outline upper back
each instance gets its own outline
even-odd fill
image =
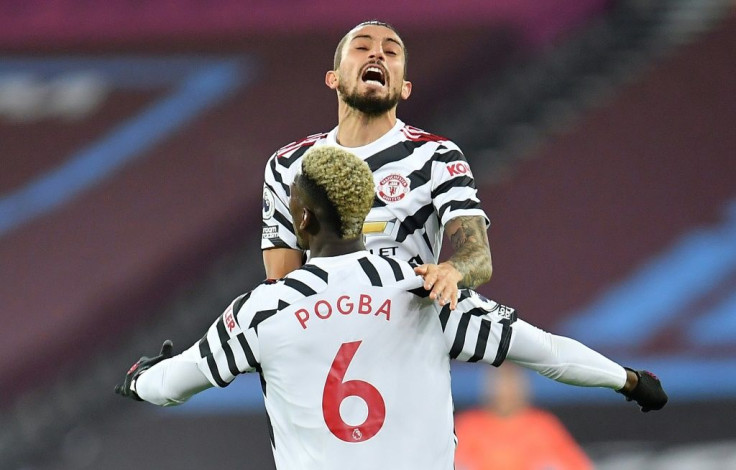
[[[415,276],[409,264],[360,252],[339,257],[318,259],[274,284],[252,294],[277,305],[277,311],[267,317],[254,315],[250,322],[258,321],[258,356],[263,378],[266,407],[274,430],[274,453],[278,466],[285,468],[342,468],[345,461],[356,462],[353,468],[452,468],[453,443],[452,424],[452,406],[449,377],[449,357],[435,306],[422,296],[421,279]]]

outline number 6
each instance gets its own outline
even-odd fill
[[[362,341],[356,341],[342,344],[334,359],[327,377],[323,394],[322,406],[324,419],[329,430],[337,437],[346,442],[361,442],[374,437],[381,428],[385,420],[385,403],[379,391],[370,383],[360,380],[351,380],[343,382],[347,369]],[[367,417],[363,423],[356,426],[350,425],[343,420],[340,414],[340,405],[345,398],[350,396],[356,396],[364,400],[368,409]]]

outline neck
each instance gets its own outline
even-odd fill
[[[361,237],[350,239],[342,239],[335,236],[330,236],[326,237],[317,237],[310,240],[309,245],[310,252],[312,257],[326,257],[337,256],[365,250],[365,246]]]
[[[383,114],[376,116],[369,116],[355,109],[348,106],[343,102],[340,102],[338,113],[338,129],[336,139],[339,144],[345,147],[351,148],[360,147],[371,143],[377,140],[393,128],[397,121],[395,108]]]

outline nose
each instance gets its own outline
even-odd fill
[[[370,58],[372,58],[377,59],[382,61],[385,60],[385,54],[382,45],[378,44],[373,47],[371,51]]]

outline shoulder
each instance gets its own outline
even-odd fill
[[[326,283],[322,281],[319,272],[315,276],[308,267],[303,267],[294,271],[283,278],[276,280],[267,280],[262,282],[251,291],[237,298],[232,305],[232,310],[236,313],[237,321],[242,329],[257,328],[264,321],[274,318],[280,312],[286,310],[289,306],[323,290]]]
[[[328,273],[324,270],[312,264],[306,264],[288,274],[281,279],[266,281],[259,286],[259,295],[276,306],[274,308],[282,309],[307,297],[320,293],[326,289],[328,280]]]
[[[281,166],[281,172],[285,168],[289,168],[293,163],[299,160],[308,149],[322,141],[327,137],[328,133],[313,134],[302,139],[290,143],[282,147],[272,154],[269,159],[267,165],[267,169],[274,170]]]
[[[405,124],[401,129],[402,135],[406,142],[410,142],[418,146],[422,146],[431,143],[433,144],[434,154],[437,159],[442,161],[465,160],[460,148],[457,144],[448,138],[437,134],[432,133],[410,125]]]
[[[257,311],[262,309],[274,307],[278,304],[279,293],[284,288],[278,285],[280,280],[264,280],[250,291],[236,298],[233,302],[233,309],[236,314],[241,315],[249,315],[249,312]]]
[[[494,416],[483,409],[479,408],[470,408],[456,414],[455,420],[456,422],[456,427],[476,427],[485,428]]]
[[[545,435],[556,443],[559,438],[564,438],[568,436],[568,432],[563,422],[555,415],[551,412],[537,407],[530,407],[522,412],[522,413],[517,419],[524,422],[526,427],[530,429],[534,429],[537,433]]]
[[[524,411],[526,417],[530,420],[534,421],[538,423],[545,423],[552,426],[556,426],[560,424],[560,420],[551,412],[541,408],[534,407],[530,407]]]
[[[274,153],[273,158],[287,158],[293,154],[300,151],[300,150],[305,151],[327,136],[327,133],[316,133],[308,136],[304,138],[290,143],[282,147]]]
[[[403,124],[405,125],[401,128],[401,132],[408,141],[417,142],[449,142],[449,139],[439,135],[431,133],[419,128],[407,124]]]
[[[423,287],[423,278],[414,272],[414,265],[406,261],[391,257],[372,254],[369,254],[358,260],[359,268],[363,271],[374,286],[391,287],[399,290],[408,292],[418,297],[427,297],[429,293]]]
[[[458,296],[457,313],[467,313],[475,316],[486,315],[490,315],[496,321],[512,324],[519,318],[514,308],[501,304],[484,296],[476,291],[471,289],[461,289]]]

